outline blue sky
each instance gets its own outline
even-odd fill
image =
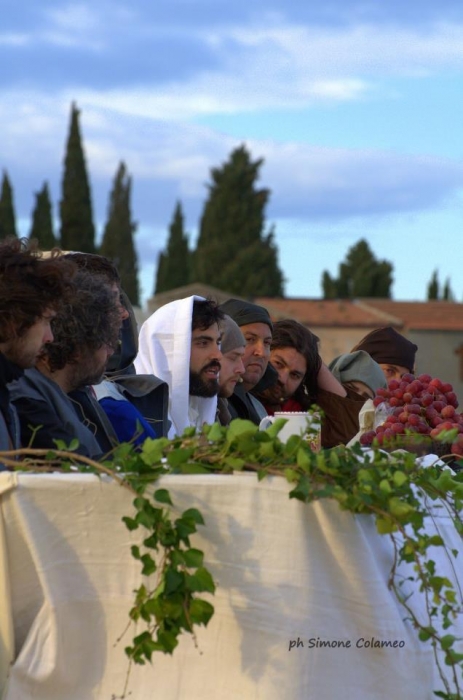
[[[167,230],[177,200],[181,200],[192,243],[206,196],[210,169],[225,161],[233,148],[245,142],[254,159],[263,158],[260,184],[273,192],[267,210],[268,227],[274,226],[288,296],[319,297],[322,272],[326,269],[335,274],[349,247],[366,237],[376,256],[394,263],[394,299],[423,299],[434,268],[443,283],[448,276],[457,299],[463,301],[463,137],[463,4],[459,0],[382,2],[335,0],[314,8],[309,2],[190,0],[72,3],[3,0],[0,30],[0,168],[6,169],[12,182],[21,231],[27,235],[35,193],[46,179],[49,183],[56,215],[71,101],[78,104],[99,234],[104,224],[110,187],[119,161],[124,160],[133,178],[133,215],[138,224],[136,243],[142,269],[143,297],[151,295],[157,256],[166,243]]]

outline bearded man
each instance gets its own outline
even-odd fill
[[[62,440],[67,446],[77,437],[79,444],[75,452],[95,459],[110,451],[117,443],[117,438],[110,423],[87,387],[102,381],[109,358],[117,347],[121,318],[118,300],[109,286],[99,277],[80,270],[73,276],[73,288],[66,304],[51,321],[52,339],[46,344],[35,361],[35,367],[26,370],[21,378],[10,385],[11,396],[20,420],[22,445],[37,448],[56,448],[56,440]],[[70,265],[64,259],[60,265]]]
[[[9,383],[21,377],[25,369],[33,366],[45,345],[53,341],[52,320],[65,301],[74,267],[71,263],[61,264],[55,257],[45,260],[41,259],[39,253],[30,248],[28,242],[16,239],[7,239],[0,244],[0,451],[20,448],[20,432],[17,414],[11,403]]]
[[[265,408],[251,392],[260,392],[269,385],[273,384],[277,377],[275,370],[269,363],[273,326],[268,311],[263,307],[241,299],[229,299],[220,306],[221,310],[233,319],[240,329],[244,337],[246,343],[242,359],[245,370],[242,377],[242,382],[237,384],[233,393],[228,399],[228,408],[232,418],[248,419],[257,424],[267,415]]]
[[[171,438],[182,434],[187,427],[201,428],[203,424],[213,424],[216,418],[219,383],[222,355],[220,347],[221,337],[220,323],[224,316],[215,302],[196,296],[174,301],[162,306],[149,317],[140,330],[139,341],[139,351],[134,363],[137,374],[152,374],[167,383],[169,388],[169,401],[168,416],[171,424],[167,435]]]

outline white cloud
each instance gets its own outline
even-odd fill
[[[278,144],[269,142],[265,143],[252,141],[251,152],[264,154],[265,160],[263,173],[273,192],[273,209],[277,216],[288,216],[332,219],[363,215],[374,215],[379,213],[422,210],[435,206],[452,197],[463,187],[463,165],[449,159],[425,156],[413,156],[381,150],[325,148],[297,143]]]
[[[92,31],[99,26],[98,16],[95,11],[90,9],[90,6],[80,3],[71,3],[58,7],[46,9],[44,13],[51,25],[56,29],[67,32],[73,32]]]
[[[438,23],[425,30],[396,27],[392,25],[374,25],[368,24],[335,28],[325,28],[295,25],[240,28],[233,29],[223,35],[222,40],[223,46],[231,36],[239,46],[246,47],[272,64],[284,67],[284,61],[296,71],[305,70],[309,76],[345,75],[351,73],[366,75],[380,73],[384,75],[415,73],[419,71],[434,71],[437,67],[454,65],[461,68],[463,56],[463,24]]]
[[[365,99],[382,91],[381,82],[385,77],[422,76],[450,67],[461,70],[463,63],[463,25],[452,26],[440,24],[426,34],[411,30],[363,26],[333,30],[291,26],[244,29],[224,28],[216,33],[214,41],[199,30],[191,36],[214,44],[220,66],[213,70],[201,70],[185,80],[156,84],[138,82],[119,88],[93,90],[89,87],[82,93],[84,100],[98,108],[115,110],[124,114],[153,119],[182,120],[205,116],[271,109],[301,109],[320,102],[340,102]],[[80,24],[93,24],[84,11]]]
[[[265,163],[261,171],[262,185],[272,189],[271,208],[272,216],[338,217],[424,209],[444,201],[463,186],[463,167],[459,162],[439,157],[405,155],[387,151],[320,147],[302,143],[254,140],[247,143],[253,158],[264,158]],[[82,111],[81,125],[89,171],[94,181],[108,182],[113,178],[118,162],[124,159],[135,181],[150,182],[152,188],[169,186],[177,197],[204,200],[210,168],[219,165],[238,144],[235,139],[208,128],[184,123],[136,117],[93,104],[87,92],[76,100]],[[4,138],[3,168],[14,164],[16,170],[26,169],[29,174],[42,178],[49,177],[47,170],[54,172],[61,168],[68,125],[71,97],[68,93],[53,97],[10,93],[0,107],[0,130]]]
[[[29,36],[24,33],[19,33],[10,32],[6,33],[0,33],[0,46],[17,47],[22,47],[26,45],[29,41]]]
[[[463,65],[463,24],[437,23],[427,30],[367,24],[332,28],[292,24],[285,19],[266,16],[257,26],[223,26],[213,29],[201,26],[188,29],[188,40],[212,49],[215,63],[214,69],[195,68],[193,51],[188,79],[157,83],[134,79],[133,83],[119,88],[91,90],[91,75],[81,81],[82,86],[87,85],[86,99],[100,109],[113,109],[125,114],[156,119],[188,119],[210,115],[227,114],[276,108],[299,109],[315,104],[367,99],[387,90],[381,85],[384,78],[429,75],[445,69],[461,70]],[[0,42],[16,45],[35,42],[46,42],[69,48],[77,47],[95,51],[109,51],[123,31],[125,42],[132,38],[132,44],[125,44],[126,50],[138,51],[137,39],[151,37],[152,61],[160,36],[165,40],[169,37],[181,37],[187,29],[170,24],[155,23],[148,13],[143,17],[123,6],[92,5],[79,3],[43,11],[45,22],[32,34],[0,34]],[[112,85],[117,84],[117,59],[113,66]]]
[[[97,5],[83,3],[69,3],[56,7],[41,7],[41,22],[28,32],[4,34],[0,34],[0,44],[17,45],[49,45],[60,48],[86,50],[93,52],[100,52],[108,48],[120,32],[132,31],[134,35],[143,30],[143,24],[138,22],[136,13],[122,4],[101,2]]]
[[[82,47],[93,50],[99,50],[104,46],[100,35],[103,24],[97,11],[84,4],[68,4],[61,7],[50,8],[44,11],[45,21],[45,27],[38,35],[42,42],[65,48]]]

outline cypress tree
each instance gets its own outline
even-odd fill
[[[454,301],[454,295],[451,288],[450,280],[451,279],[447,278],[444,287],[442,296],[442,300],[449,301]]]
[[[427,300],[439,300],[440,294],[438,276],[437,270],[435,270],[428,285],[427,292]]]
[[[130,205],[131,191],[131,179],[127,172],[125,164],[121,162],[117,170],[109,200],[108,215],[99,252],[114,262],[118,269],[121,279],[121,286],[134,306],[139,306],[138,262],[133,239],[133,235],[136,230],[136,224],[132,222]]]
[[[323,299],[335,299],[337,296],[337,286],[336,281],[331,276],[328,271],[324,271],[322,278],[322,283]]]
[[[190,261],[191,256],[188,245],[188,237],[184,230],[184,218],[180,201],[176,205],[171,223],[169,227],[169,235],[166,250],[159,255],[155,286],[155,294],[186,285],[190,282]]]
[[[41,190],[35,194],[36,200],[35,206],[32,215],[32,224],[29,239],[36,239],[41,250],[49,250],[56,246],[57,242],[53,230],[52,209],[47,182],[45,182]]]
[[[271,192],[267,189],[256,189],[256,182],[263,159],[253,161],[245,147],[241,146],[232,152],[228,161],[219,168],[211,169],[212,182],[209,186],[209,196],[204,208],[200,224],[200,232],[194,258],[194,280],[213,285],[235,294],[251,297],[259,295],[278,296],[283,295],[283,276],[278,266],[277,253],[273,232],[264,234],[265,219],[264,211]]]
[[[390,298],[391,294],[392,276],[393,269],[392,264],[385,260],[378,260],[372,252],[366,240],[362,239],[349,249],[345,259],[339,266],[339,274],[337,278],[333,278],[325,271],[322,277],[322,285],[325,298],[356,298],[367,297]]]
[[[17,237],[13,196],[13,192],[6,170],[3,174],[2,184],[0,198],[0,239],[3,239],[9,236]]]
[[[79,111],[73,102],[71,110],[70,126],[65,158],[62,185],[62,198],[60,204],[60,211],[61,227],[60,231],[61,241],[61,247],[65,250],[72,250],[91,253],[95,253],[95,230],[93,222],[93,218],[90,187],[83,148],[81,138],[79,122]]]

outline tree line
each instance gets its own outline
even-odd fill
[[[100,246],[96,246],[91,193],[79,122],[79,111],[76,105],[72,103],[69,130],[65,152],[61,199],[59,203],[60,226],[58,235],[54,231],[52,208],[47,181],[44,183],[40,191],[35,194],[35,204],[33,209],[29,239],[36,239],[41,250],[49,250],[56,246],[68,251],[79,251],[104,255],[114,261],[120,273],[122,285],[134,306],[139,304],[138,263],[133,238],[136,227],[132,220],[130,211],[131,179],[123,162],[118,165],[109,199],[108,214]],[[13,198],[13,190],[6,171],[4,170],[0,196],[0,239],[10,236],[17,236]]]
[[[325,270],[322,275],[322,290],[324,299],[349,299],[366,297],[377,298],[391,298],[391,289],[393,281],[393,266],[390,261],[377,259],[366,240],[362,239],[348,250],[344,261],[339,264],[338,277],[332,276]],[[428,301],[434,300],[453,301],[455,300],[448,277],[442,289],[438,277],[438,273],[435,269],[428,284],[426,297]]]
[[[180,200],[175,204],[166,246],[158,258],[153,290],[155,294],[196,282],[203,283],[245,298],[260,296],[279,297],[284,296],[284,277],[278,263],[278,251],[274,238],[274,227],[267,229],[265,212],[271,193],[269,189],[259,187],[257,182],[264,159],[253,160],[245,145],[233,150],[225,163],[211,170],[207,196],[199,223],[199,233],[195,249],[191,248]],[[138,261],[134,243],[136,228],[131,212],[131,193],[132,181],[124,162],[119,163],[110,192],[107,218],[100,245],[96,246],[91,192],[80,128],[78,107],[72,103],[68,138],[66,144],[59,211],[60,223],[58,235],[54,232],[52,208],[47,181],[35,195],[29,238],[37,240],[40,248],[47,251],[57,245],[63,249],[102,254],[111,259],[118,267],[123,287],[133,305],[139,305]],[[393,263],[375,257],[366,240],[362,239],[349,249],[336,277],[324,270],[321,282],[324,299],[368,297],[390,298],[393,279]],[[17,236],[12,187],[6,171],[4,170],[0,195],[0,239],[10,235]],[[428,299],[453,299],[449,280],[441,293],[436,270],[428,286]]]

